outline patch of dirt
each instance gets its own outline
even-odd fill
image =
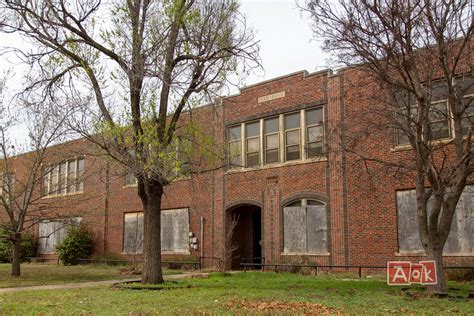
[[[320,304],[305,302],[296,302],[274,301],[265,301],[261,300],[255,301],[241,300],[239,301],[233,301],[227,304],[227,308],[235,310],[246,310],[260,312],[267,312],[271,314],[277,312],[296,312],[299,314],[310,315],[333,314],[342,315],[342,312],[334,308],[327,307]]]

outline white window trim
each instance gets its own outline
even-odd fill
[[[76,190],[77,183],[79,170],[79,160],[83,160],[83,169],[82,171],[84,175],[85,169],[85,157],[73,157],[75,158],[68,159],[58,163],[51,164],[50,163],[46,169],[47,170],[48,184],[47,194],[41,197],[43,199],[82,194],[84,193],[84,178],[81,179],[82,185],[83,187],[81,191]],[[72,161],[74,161],[75,167],[74,165],[75,174],[73,186],[74,190],[68,193],[69,170],[69,166]],[[66,171],[64,180],[65,184],[65,193],[61,193],[61,186],[60,177],[61,175],[60,170],[60,166],[66,161]],[[58,187],[57,192],[51,193],[52,182],[52,172],[57,166],[57,172],[56,174],[58,183]],[[42,174],[41,183],[41,194],[43,194],[43,187],[44,183],[43,181],[45,174]]]
[[[306,148],[308,143],[306,138],[307,128],[313,126],[323,126],[323,148],[326,142],[325,119],[325,105],[320,105],[291,112],[282,113],[277,116],[271,116],[240,123],[241,131],[241,166],[230,166],[230,155],[227,159],[229,166],[225,173],[245,172],[251,170],[272,168],[300,164],[310,162],[327,161],[325,153],[321,155],[313,157],[307,157],[307,152]],[[260,121],[260,132],[259,136],[260,142],[260,162],[258,166],[247,167],[247,141],[245,128],[246,124],[256,122]],[[298,130],[300,140],[299,147],[300,159],[286,160],[286,132]],[[279,161],[272,163],[266,163],[266,136],[279,133],[279,144],[278,148],[279,156]],[[323,117],[322,124],[318,125],[306,125],[306,111],[309,111],[321,108]],[[300,123],[299,127],[285,130],[285,115],[290,115],[296,113],[300,113]],[[279,117],[279,132],[265,134],[264,124],[265,120]],[[231,125],[226,127],[226,133],[231,128],[240,125]],[[228,149],[231,142],[226,137],[226,142]]]
[[[432,101],[431,104],[441,103],[444,102],[446,103],[448,119],[449,137],[445,138],[430,140],[430,144],[439,144],[448,143],[452,141],[456,137],[454,127],[454,120],[449,103],[448,99],[439,99],[441,100]],[[398,144],[398,134],[400,129],[395,128],[394,139],[395,146],[390,150],[393,151],[406,150],[411,148],[411,143],[403,144]],[[470,97],[474,98],[474,94],[464,95],[461,99],[464,99]],[[463,138],[467,139],[467,136],[463,136]],[[439,122],[438,120],[434,122]],[[428,123],[431,124],[432,122]],[[473,116],[468,116],[471,117]]]

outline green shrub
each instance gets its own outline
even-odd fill
[[[78,264],[78,259],[85,259],[90,257],[92,250],[92,235],[89,229],[86,226],[82,225],[78,227],[73,227],[68,230],[68,235],[61,244],[56,247],[57,252],[60,260],[62,261],[64,265],[74,265]]]
[[[22,261],[27,257],[35,257],[37,253],[38,241],[36,237],[30,234],[24,234],[22,237],[20,247],[21,245],[21,252],[20,256]],[[11,262],[12,254],[12,248],[13,246],[6,233],[0,233],[0,262]]]

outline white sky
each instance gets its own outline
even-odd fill
[[[248,26],[255,30],[256,39],[260,41],[260,55],[263,68],[253,73],[246,78],[244,85],[248,85],[302,70],[313,72],[327,68],[326,57],[319,48],[320,42],[314,40],[310,27],[310,20],[307,14],[303,14],[296,6],[296,0],[240,0],[242,13],[246,16]],[[25,68],[11,63],[14,59],[0,56],[0,77],[9,69],[14,73],[8,85],[8,89],[11,95],[22,86],[20,82]],[[19,36],[0,34],[0,46],[14,46],[25,47]],[[24,128],[18,128],[15,133],[17,138],[25,132]]]
[[[251,76],[246,80],[246,84],[252,84],[261,81],[302,70],[306,70],[311,72],[327,68],[326,57],[319,47],[320,41],[314,41],[310,27],[310,20],[307,14],[302,14],[300,10],[297,8],[295,0],[241,0],[241,11],[247,16],[247,24],[256,31],[256,37],[260,42],[261,49],[260,53],[264,70],[257,74]]]

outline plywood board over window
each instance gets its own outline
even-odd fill
[[[161,241],[162,253],[185,254],[189,254],[189,211],[186,207],[182,209],[162,210],[161,215]],[[143,212],[124,213],[124,227],[123,252],[129,254],[139,254],[143,252]]]
[[[452,223],[451,230],[445,245],[443,252],[446,255],[474,255],[474,185],[467,186],[462,194],[457,206]],[[417,212],[416,209],[416,194],[415,190],[406,190],[397,192],[398,231],[399,253],[420,253],[424,252],[419,236]],[[430,208],[431,203],[429,200],[428,209]]]
[[[56,252],[56,246],[60,245],[67,235],[67,230],[72,226],[78,226],[83,218],[77,217],[69,219],[61,220],[54,220],[56,221],[45,220],[39,223],[39,241],[38,252],[42,254],[50,254]]]
[[[326,206],[322,204],[311,203],[311,201],[303,200],[303,203],[299,202],[293,203],[283,209],[284,233],[284,243],[283,254],[327,254],[327,219]]]

